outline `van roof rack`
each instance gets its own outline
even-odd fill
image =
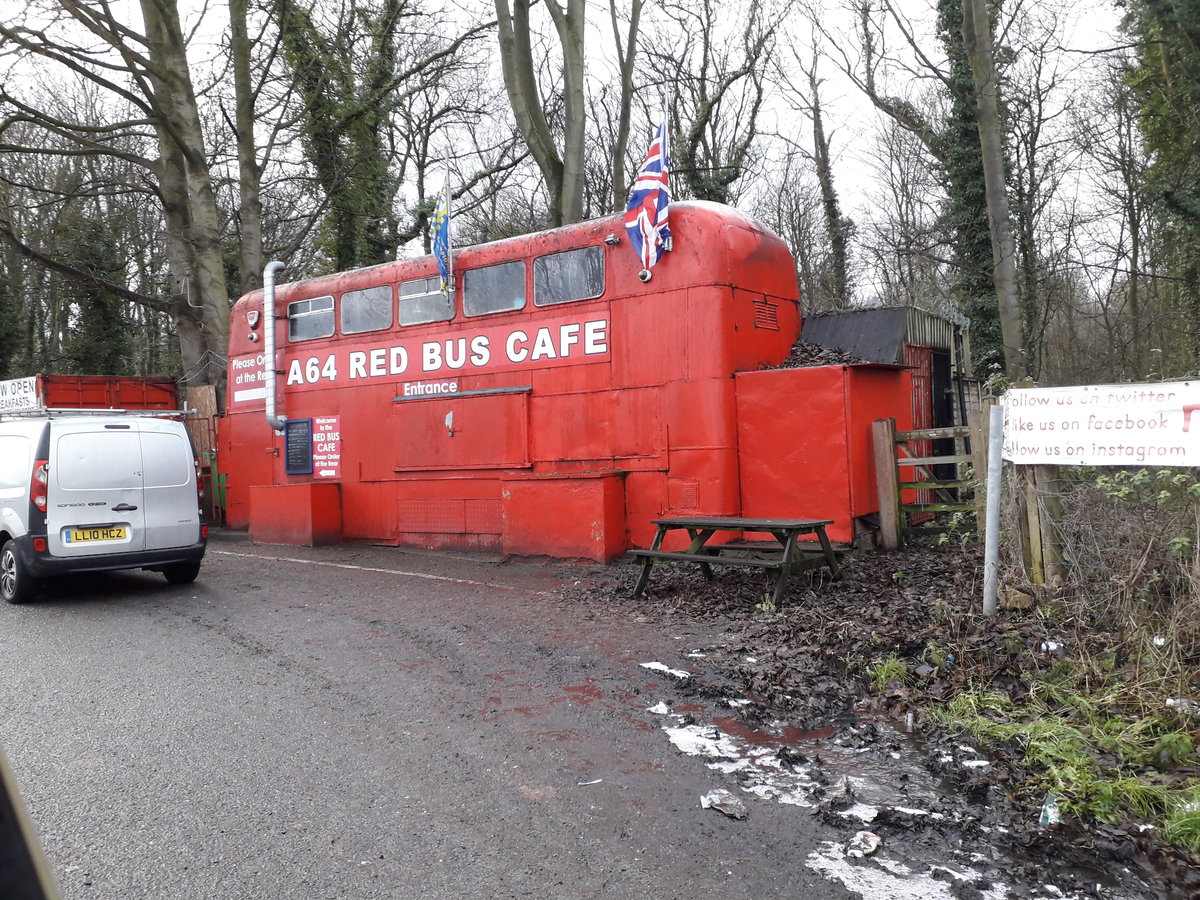
[[[104,415],[173,418],[183,418],[196,415],[196,410],[191,408],[173,409],[134,408],[130,409],[100,408],[43,407],[25,409],[0,411],[0,419],[15,418],[32,418],[59,417],[73,415],[84,415],[99,416]]]

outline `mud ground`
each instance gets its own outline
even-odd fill
[[[716,638],[679,677],[678,691],[731,705],[719,728],[677,717],[713,741],[697,750],[672,737],[682,750],[705,753],[737,776],[745,792],[786,797],[782,788],[761,786],[759,773],[741,768],[748,745],[768,743],[782,769],[802,773],[796,798],[827,823],[869,829],[891,853],[917,862],[958,847],[971,869],[947,875],[935,892],[955,897],[1200,897],[1200,866],[1133,823],[1111,826],[1066,821],[1052,828],[1040,825],[1042,798],[1024,789],[1019,749],[988,755],[930,724],[927,713],[971,678],[1016,695],[1027,689],[1020,663],[1031,648],[1052,637],[1038,617],[1003,611],[993,620],[981,616],[982,560],[975,549],[918,548],[846,557],[842,577],[832,582],[824,569],[799,574],[780,611],[763,605],[765,585],[759,573],[719,567],[711,584],[692,566],[656,566],[645,597],[629,600],[637,571],[633,565],[581,569],[576,585],[561,592],[564,599],[671,628],[685,622],[709,624]],[[894,683],[874,694],[862,677],[864,665],[893,653],[919,662],[919,687]],[[853,871],[842,881],[865,896],[904,896],[895,884],[855,885]]]

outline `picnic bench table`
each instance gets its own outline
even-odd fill
[[[790,575],[797,571],[826,565],[835,578],[839,573],[839,563],[824,528],[833,520],[760,518],[717,516],[691,516],[653,519],[657,531],[650,548],[632,550],[631,554],[641,561],[642,567],[633,594],[637,599],[646,588],[653,565],[662,562],[693,562],[698,564],[707,580],[712,580],[712,564],[758,568],[774,578],[772,601],[778,607],[783,597]],[[713,535],[719,532],[768,533],[775,537],[777,544],[762,540],[736,543],[708,544]],[[686,530],[692,540],[684,551],[661,550],[665,536],[672,530]],[[808,552],[799,546],[801,535],[816,535],[820,550]],[[751,551],[755,556],[739,555]]]

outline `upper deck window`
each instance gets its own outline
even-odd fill
[[[334,301],[332,295],[304,300],[296,301],[288,304],[288,337],[290,341],[302,341],[331,336],[334,332]]]
[[[534,262],[534,301],[537,307],[599,297],[604,292],[603,247],[594,246],[550,254],[536,258]]]
[[[463,308],[466,315],[473,316],[519,309],[525,306],[525,264],[521,260],[492,266],[466,270],[463,279]]]
[[[361,290],[344,292],[341,297],[340,316],[341,333],[352,334],[386,329],[392,325],[392,291],[389,285],[381,285]]]
[[[399,287],[399,321],[401,325],[412,325],[449,320],[453,314],[453,307],[451,299],[441,291],[441,280],[439,276],[434,276],[401,283]]]

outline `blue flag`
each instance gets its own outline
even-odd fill
[[[446,181],[438,196],[430,225],[430,235],[433,254],[436,260],[442,283],[441,288],[444,293],[449,293],[451,279],[450,238],[450,194],[449,173],[447,173]]]
[[[648,269],[658,262],[664,250],[671,250],[671,235],[668,223],[669,193],[668,188],[668,162],[665,125],[664,121],[659,126],[632,189],[625,214],[625,223],[633,248],[638,255],[644,269]]]

